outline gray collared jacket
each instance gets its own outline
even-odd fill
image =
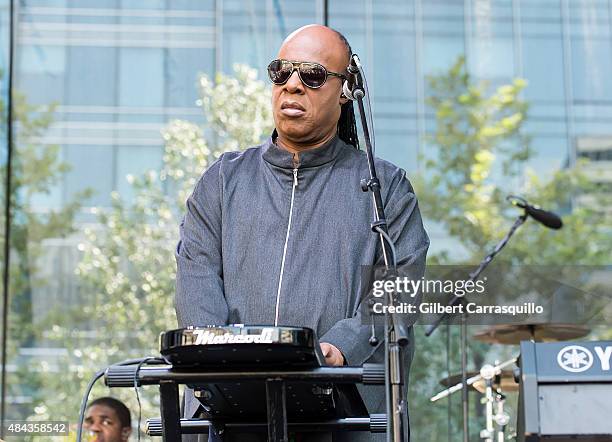
[[[264,144],[239,152],[226,153],[203,173],[186,204],[186,214],[180,226],[180,240],[176,249],[177,271],[175,304],[179,326],[223,325],[232,323],[285,325],[309,327],[315,330],[321,342],[328,342],[339,348],[350,366],[381,358],[382,348],[374,349],[367,343],[372,330],[366,321],[362,324],[359,308],[361,265],[383,264],[379,237],[369,229],[373,218],[372,196],[360,189],[360,180],[369,176],[366,155],[336,137],[322,147],[301,153],[297,165],[292,154],[276,145],[271,136]],[[382,189],[382,194],[390,235],[395,242],[398,265],[412,264],[424,267],[429,240],[423,227],[415,193],[403,170],[384,160],[376,159],[375,165]],[[384,390],[381,386],[361,390],[370,412],[384,412]],[[185,415],[191,417],[199,405],[193,396],[187,394]]]

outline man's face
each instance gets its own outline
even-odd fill
[[[98,442],[122,442],[127,441],[131,432],[131,428],[127,427],[123,427],[114,409],[105,405],[95,404],[88,408],[84,424],[85,429],[94,435],[93,441]]]
[[[315,89],[309,88],[302,83],[296,69],[284,85],[273,85],[272,94],[273,115],[280,140],[287,140],[296,145],[317,144],[335,134],[341,110],[341,104],[346,102],[346,98],[341,98],[342,79],[330,75],[322,87]],[[310,26],[299,30],[287,38],[279,51],[277,58],[286,60],[315,62],[321,64],[329,71],[343,73],[348,63],[346,47],[334,32],[321,26]]]

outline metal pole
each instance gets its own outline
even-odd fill
[[[7,83],[8,88],[7,111],[7,158],[5,192],[4,260],[3,273],[3,302],[2,325],[2,345],[1,354],[2,365],[0,379],[1,384],[0,399],[0,438],[4,438],[5,434],[4,428],[6,413],[6,381],[7,347],[8,320],[9,300],[10,293],[9,288],[10,254],[11,203],[12,185],[13,122],[13,67],[14,57],[15,9],[14,0],[9,0],[9,41]]]
[[[469,402],[467,380],[467,334],[466,313],[461,313],[461,331],[460,336],[461,344],[461,367],[462,389],[462,400],[463,442],[469,442]]]

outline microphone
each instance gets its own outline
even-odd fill
[[[513,205],[524,209],[526,213],[538,222],[549,228],[557,230],[562,228],[563,224],[561,219],[559,216],[552,212],[544,210],[538,206],[529,204],[525,199],[514,195],[510,195],[506,198]]]
[[[358,56],[355,54],[351,54],[350,62],[347,68],[348,74],[347,78],[344,82],[342,87],[342,91],[345,96],[349,99],[355,101],[360,97],[354,95],[356,91],[358,96],[360,92],[363,98],[363,91],[359,85],[358,87],[358,81],[359,67]]]
[[[342,94],[349,99],[354,101],[355,99],[352,94],[352,90],[354,86],[354,82],[353,77],[350,73],[347,78],[348,79],[344,81],[342,88]]]

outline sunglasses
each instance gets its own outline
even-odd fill
[[[345,75],[339,73],[328,71],[322,64],[311,62],[306,62],[292,61],[281,59],[275,59],[267,67],[269,77],[272,82],[277,85],[285,84],[289,80],[295,69],[297,69],[299,78],[305,86],[315,89],[324,85],[329,75],[345,79]]]

